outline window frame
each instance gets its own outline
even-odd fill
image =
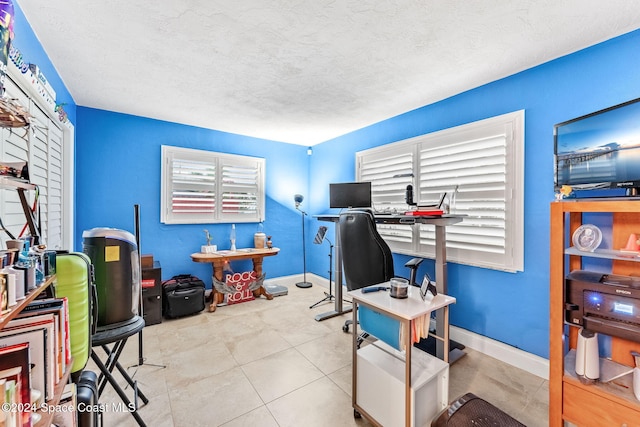
[[[165,224],[247,223],[265,221],[265,174],[266,160],[261,158],[180,147],[162,145],[161,190],[161,222]],[[211,175],[200,180],[199,184],[205,186],[210,183],[209,190],[203,199],[203,212],[177,213],[172,210],[173,192],[175,185],[173,178],[173,161],[181,161],[187,164],[191,163],[205,168]],[[249,198],[256,201],[244,204],[244,212],[229,212],[234,206],[241,211],[244,202],[247,198],[242,191],[248,191]],[[251,175],[255,177],[254,181],[246,181]],[[189,187],[194,182],[182,184]],[[206,205],[212,205],[211,209],[206,209]],[[255,191],[251,192],[251,186],[255,187]]]
[[[468,189],[460,185],[456,202],[452,203],[451,214],[458,214],[467,217],[458,224],[447,227],[447,259],[451,262],[510,272],[524,271],[524,109],[514,112],[458,126],[373,148],[356,153],[356,180],[361,181],[372,181],[372,197],[374,211],[401,213],[409,209],[404,199],[406,186],[412,184],[415,202],[423,205],[437,203],[440,195],[446,191],[451,194],[456,182],[455,172],[450,172],[449,181],[429,184],[424,177],[424,166],[421,162],[421,155],[428,149],[447,149],[458,144],[480,143],[491,138],[504,138],[504,187],[491,192],[492,197],[500,196],[493,213],[479,213],[478,207],[489,202]],[[378,230],[394,252],[414,256],[435,258],[435,244],[428,236],[434,234],[434,227],[430,225],[379,225]],[[385,158],[403,156],[412,156],[411,169],[405,163],[395,168],[369,167],[376,162],[382,163]],[[476,241],[477,246],[464,244],[465,233]],[[501,245],[488,249],[492,245],[496,245],[495,240]],[[381,188],[393,188],[387,192]]]

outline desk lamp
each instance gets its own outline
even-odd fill
[[[303,200],[303,196],[299,194],[294,195],[295,208],[301,213],[302,223],[302,240],[303,262],[303,281],[296,283],[296,286],[300,288],[310,288],[312,285],[312,283],[306,281],[306,259],[305,236],[305,218],[306,212],[300,209],[299,207]]]

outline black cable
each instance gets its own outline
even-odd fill
[[[7,229],[4,227],[1,217],[0,219],[0,227],[6,232],[10,239],[14,240],[16,239],[14,235]]]

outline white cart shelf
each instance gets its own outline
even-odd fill
[[[394,299],[385,291],[365,293],[360,289],[347,292],[353,302],[353,346],[352,403],[355,410],[376,425],[392,426],[404,425],[415,426],[427,424],[440,410],[445,408],[448,402],[449,313],[449,305],[456,302],[455,297],[439,294],[429,302],[422,301],[418,287],[410,287],[407,299]],[[424,316],[429,316],[432,311],[442,309],[444,332],[441,336],[432,335],[442,342],[444,347],[444,361],[436,358],[413,347],[410,333],[404,333],[404,347],[412,351],[399,351],[379,342],[358,349],[357,311],[359,306],[363,306],[392,319],[398,320],[407,332],[411,330],[413,322]],[[377,331],[365,330],[374,337]]]

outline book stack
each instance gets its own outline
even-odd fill
[[[0,413],[0,425],[29,427],[34,424],[40,416],[31,410],[44,402],[54,398],[54,389],[71,363],[71,355],[69,341],[69,316],[67,298],[48,298],[34,301],[25,306],[21,312],[0,331],[0,398],[3,403],[10,403],[9,410]]]

